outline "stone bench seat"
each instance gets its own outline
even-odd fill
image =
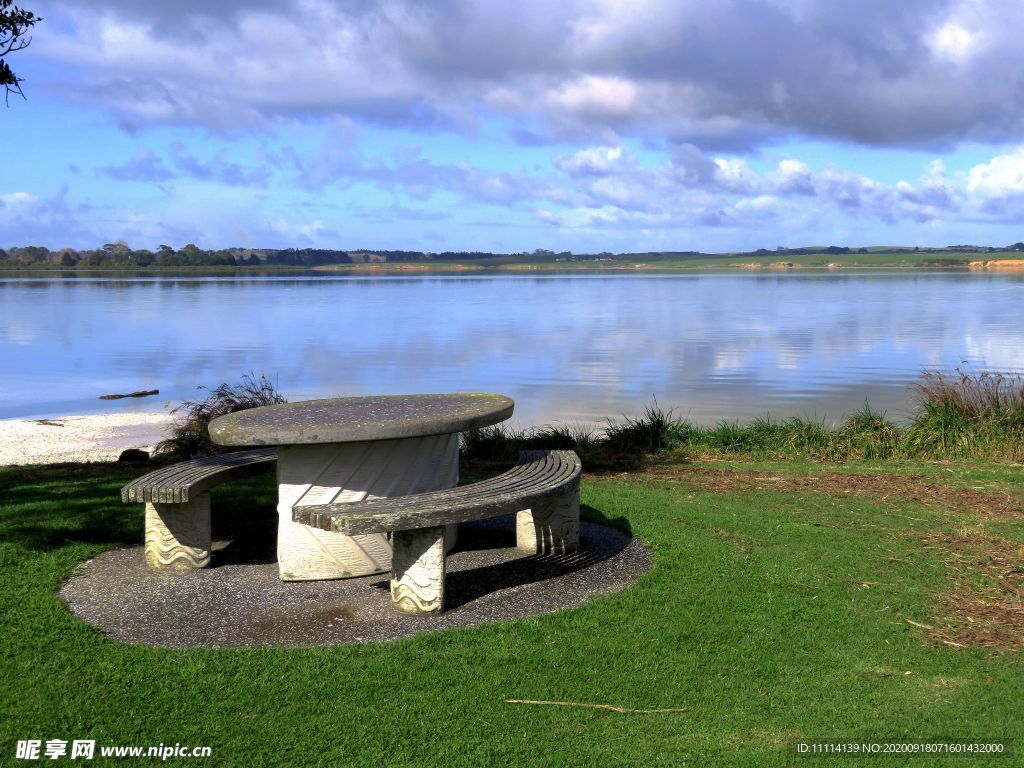
[[[445,564],[444,530],[446,525],[516,513],[517,549],[528,554],[559,554],[577,550],[579,543],[579,483],[581,468],[579,457],[573,451],[523,451],[515,467],[497,477],[452,489],[351,503],[295,506],[292,511],[293,521],[321,529],[351,535],[392,532],[391,596],[394,609],[409,613],[428,613],[443,611]]]
[[[222,454],[178,463],[155,470],[122,487],[121,495],[123,503],[144,503],[146,512],[145,535],[145,553],[148,566],[160,569],[193,569],[206,567],[209,563],[212,544],[209,489],[222,482],[276,467],[277,453],[275,447]]]

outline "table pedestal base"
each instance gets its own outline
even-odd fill
[[[397,496],[451,488],[458,483],[458,437],[458,433],[383,441],[281,446],[278,451],[279,516],[278,557],[280,578],[285,581],[333,579],[362,576],[390,571],[392,548],[386,534],[370,534],[351,537],[292,522],[292,507],[298,504],[306,505],[361,501],[368,498]]]

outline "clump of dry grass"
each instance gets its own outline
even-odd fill
[[[934,371],[924,372],[913,388],[917,412],[907,435],[908,448],[914,453],[953,456],[986,455],[1004,455],[1008,449],[1014,457],[1024,435],[1024,380],[1021,376],[989,372],[974,374],[958,368],[953,374]]]
[[[953,375],[933,370],[923,372],[920,381],[911,386],[923,410],[945,410],[956,414],[964,420],[977,422],[989,419],[1005,420],[1007,416],[1017,416],[1016,422],[1024,412],[1024,380],[1021,376],[990,372],[973,374],[958,368]]]
[[[190,459],[225,452],[233,449],[213,444],[209,437],[208,426],[211,420],[223,415],[252,408],[288,402],[263,374],[257,379],[253,373],[243,375],[240,383],[235,384],[223,383],[212,389],[200,385],[199,390],[207,390],[208,394],[203,400],[185,401],[171,413],[183,412],[183,417],[171,426],[171,436],[157,445],[156,453],[174,460]]]

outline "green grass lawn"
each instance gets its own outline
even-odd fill
[[[118,488],[138,472],[107,467],[0,469],[0,600],[3,696],[0,700],[0,764],[13,764],[17,739],[96,739],[98,745],[209,744],[213,758],[170,760],[181,764],[387,766],[799,765],[830,762],[795,756],[797,740],[1001,740],[1015,753],[997,765],[1023,761],[1024,616],[1024,518],[1019,464],[748,462],[733,458],[583,478],[584,516],[629,530],[652,548],[655,568],[635,586],[576,610],[506,624],[428,634],[393,643],[313,649],[168,650],[122,645],[71,617],[56,592],[79,563],[111,547],[141,542],[142,509],[119,504]],[[215,520],[237,521],[245,508],[273,515],[273,489],[268,478],[215,490]],[[622,713],[593,708],[505,703],[511,699],[607,704],[633,709],[688,708],[674,713]],[[877,758],[870,765],[906,764],[907,758]],[[961,758],[954,765],[989,764],[992,760]]]

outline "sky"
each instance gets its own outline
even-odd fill
[[[1024,238],[1024,3],[999,0],[520,0],[515,4],[481,0],[60,0],[18,0],[42,18],[29,47],[8,57],[28,96],[1,108],[0,245],[92,248],[120,239],[135,247],[297,247],[444,250],[616,252],[659,250],[723,251],[816,245],[1006,245]]]

